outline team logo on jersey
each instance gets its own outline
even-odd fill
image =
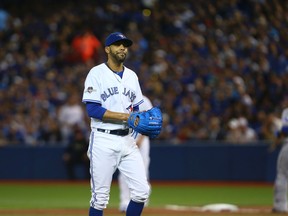
[[[129,111],[129,112],[133,112],[133,108],[132,103],[130,106],[125,109]]]
[[[92,93],[93,91],[93,87],[88,87],[87,90],[88,93]]]

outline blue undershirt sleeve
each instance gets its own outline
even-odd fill
[[[103,108],[100,103],[87,102],[86,105],[86,110],[88,114],[88,116],[94,118],[102,120],[103,116],[107,109]]]

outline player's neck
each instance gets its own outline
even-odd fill
[[[113,62],[108,60],[106,63],[107,66],[114,72],[119,72],[123,71],[123,63],[121,63],[117,64]]]

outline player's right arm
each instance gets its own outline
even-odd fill
[[[127,113],[114,112],[107,110],[106,111],[103,116],[103,120],[119,120],[124,122],[128,122],[127,121],[129,117],[129,114]]]
[[[125,122],[128,120],[129,114],[127,113],[123,113],[110,111],[102,107],[100,104],[91,102],[87,102],[86,105],[86,109],[89,117],[95,118],[103,121],[121,121]]]

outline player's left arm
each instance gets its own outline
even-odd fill
[[[135,76],[136,81],[135,79],[135,85],[133,89],[133,91],[135,94],[135,98],[133,100],[133,112],[137,112],[142,111],[141,108],[141,106],[144,102],[142,91],[137,75],[135,74],[136,78]]]

